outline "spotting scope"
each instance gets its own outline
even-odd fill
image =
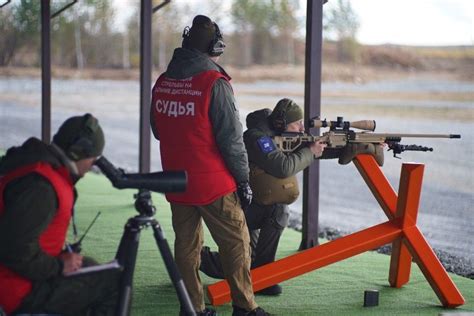
[[[148,190],[161,193],[183,192],[186,190],[187,180],[187,175],[185,171],[166,171],[150,173],[139,173],[129,174],[125,173],[123,169],[117,168],[108,160],[102,155],[95,163],[111,182],[114,187],[118,189],[125,189],[129,188],[134,189]]]

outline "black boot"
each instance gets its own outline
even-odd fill
[[[259,295],[276,296],[281,294],[282,292],[282,288],[280,285],[276,284],[275,285],[265,288],[259,291],[255,292],[255,294]]]
[[[251,311],[248,311],[244,309],[237,306],[233,305],[233,311],[232,316],[270,316],[270,314],[264,311],[262,308],[258,307]]]
[[[204,246],[201,251],[201,263],[199,269],[200,271],[213,278],[220,279],[224,279],[224,275],[220,259],[219,252],[212,252],[208,246]]]
[[[216,311],[214,309],[206,308],[202,311],[197,313],[197,316],[216,316],[218,315]]]
[[[196,312],[196,315],[199,316],[216,316],[218,315],[216,311],[214,309],[206,308],[204,310],[200,312]],[[183,311],[185,310],[181,309],[179,315],[180,316],[184,316],[188,315]]]

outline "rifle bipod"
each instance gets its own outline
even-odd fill
[[[133,277],[136,261],[140,235],[141,230],[148,227],[152,227],[156,243],[159,249],[168,273],[177,293],[181,306],[181,310],[185,312],[185,315],[196,315],[195,311],[189,296],[172,255],[170,248],[159,223],[153,216],[157,210],[152,204],[150,191],[144,190],[140,190],[135,196],[135,208],[140,214],[127,220],[117,252],[116,258],[124,269],[120,280],[119,297],[115,315],[124,316],[128,316],[130,312],[132,293]]]

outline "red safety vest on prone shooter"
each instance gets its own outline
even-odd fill
[[[169,193],[165,195],[169,202],[191,205],[206,205],[218,198],[236,190],[236,184],[225,163],[216,144],[209,115],[211,92],[215,81],[220,78],[231,80],[219,71],[209,70],[192,77],[180,80],[168,78],[162,74],[154,85],[151,109],[152,123],[159,136],[160,142],[160,148],[163,170],[167,171],[176,170],[186,170],[188,179],[186,193]]]
[[[72,213],[72,209],[74,200],[73,185],[69,173],[65,167],[57,169],[53,169],[51,165],[41,162],[31,164],[14,170],[5,175],[0,177],[0,218],[5,210],[3,196],[4,190],[8,183],[13,180],[27,175],[33,173],[38,173],[49,181],[56,191],[58,203],[58,208],[55,215],[50,223],[40,236],[39,241],[40,248],[46,253],[52,256],[58,256],[64,244],[69,223]],[[28,279],[23,277],[0,263],[0,304],[7,314],[17,309],[25,296],[28,295],[32,288],[32,282]]]

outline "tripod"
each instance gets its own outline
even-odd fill
[[[141,230],[148,227],[152,227],[155,240],[159,249],[169,275],[177,293],[181,306],[181,311],[188,315],[196,315],[195,311],[186,288],[175,263],[169,246],[159,223],[153,216],[157,210],[152,204],[150,191],[140,189],[138,193],[134,195],[135,199],[135,208],[140,215],[130,218],[126,223],[122,237],[117,251],[116,258],[124,269],[120,282],[119,297],[119,302],[116,309],[116,315],[124,316],[128,316],[130,312],[132,293],[133,276],[137,255],[140,234]]]

